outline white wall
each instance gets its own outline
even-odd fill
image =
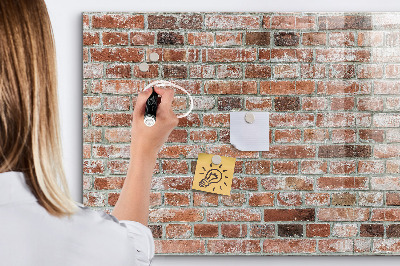
[[[69,184],[73,197],[77,201],[82,201],[82,101],[82,47],[81,43],[82,37],[81,13],[85,11],[165,12],[183,12],[187,11],[196,12],[215,12],[219,11],[232,12],[268,12],[279,11],[283,12],[300,11],[400,11],[400,0],[279,0],[203,0],[199,1],[183,0],[147,0],[143,1],[121,0],[46,0],[52,22],[56,41],[59,79],[59,90],[61,125],[65,167]],[[374,265],[378,263],[397,264],[399,258],[393,257],[267,257],[244,256],[157,256],[152,265],[157,266],[162,266],[172,265],[177,266],[189,263],[193,266],[206,264],[213,265],[251,264],[255,266],[260,265],[272,265],[276,264],[287,265],[294,264],[311,266],[323,264],[327,266],[339,264],[346,265]]]

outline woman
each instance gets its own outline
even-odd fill
[[[58,118],[55,53],[53,36],[49,17],[43,0],[0,0],[0,182],[0,265],[149,265],[154,255],[154,241],[150,230],[147,226],[151,177],[158,152],[172,130],[178,124],[178,119],[171,109],[173,90],[156,88],[156,92],[161,95],[162,99],[157,112],[157,123],[152,127],[147,127],[143,122],[145,103],[152,90],[139,93],[132,117],[131,158],[127,176],[118,201],[111,215],[79,206],[70,198],[67,183],[63,172]]]

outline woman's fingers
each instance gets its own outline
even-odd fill
[[[156,87],[155,86],[155,90],[160,96],[161,94],[161,102],[158,107],[159,108],[164,112],[165,112],[171,108],[173,99],[174,97],[174,90],[172,89],[167,89]]]
[[[152,88],[148,89],[139,93],[136,102],[135,107],[133,112],[133,116],[137,118],[143,117],[145,112],[145,107],[147,99],[148,99],[152,92]]]

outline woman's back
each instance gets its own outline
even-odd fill
[[[94,265],[98,266],[105,265],[149,265],[151,259],[154,255],[154,244],[149,228],[137,222],[127,221],[119,223],[117,219],[103,212],[94,211],[82,206],[71,218],[65,217],[59,218],[50,214],[38,203],[36,198],[30,191],[25,182],[23,174],[19,172],[7,172],[0,174],[0,265]]]

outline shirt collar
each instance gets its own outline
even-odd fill
[[[0,205],[9,204],[20,202],[33,202],[38,201],[34,195],[31,191],[25,180],[24,173],[11,171],[9,172],[0,173]]]

